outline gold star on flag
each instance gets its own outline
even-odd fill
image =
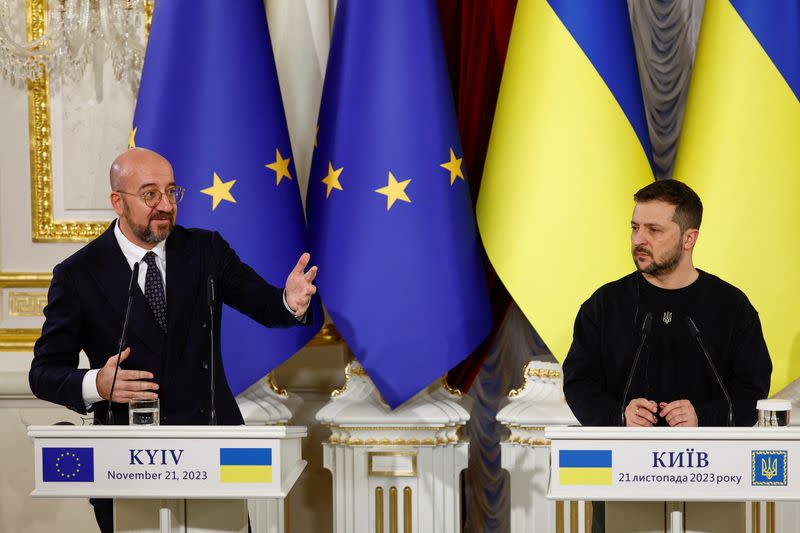
[[[408,179],[398,183],[391,171],[388,175],[388,185],[374,191],[377,193],[387,196],[387,212],[397,200],[401,200],[410,203],[411,201],[405,192],[405,189],[412,179]]]
[[[337,189],[342,191],[343,189],[339,181],[339,177],[342,171],[343,171],[343,167],[335,170],[334,169],[331,162],[329,162],[329,168],[328,173],[325,178],[322,179],[322,181],[327,187],[326,195],[326,199],[329,197],[333,189]]]
[[[138,128],[133,128],[130,134],[129,139],[128,147],[129,149],[134,148],[136,147],[135,140],[135,136]]]
[[[278,149],[276,149],[276,162],[271,163],[264,166],[276,172],[276,185],[280,184],[283,177],[287,177],[290,181],[292,178],[288,169],[291,159],[289,158],[283,159]]]
[[[213,186],[202,190],[200,192],[213,197],[212,210],[213,212],[222,200],[225,200],[233,203],[237,203],[230,191],[237,180],[234,180],[223,182],[219,177],[215,171],[213,177]]]
[[[443,169],[444,168],[450,172],[450,182],[452,186],[457,178],[458,177],[464,180],[464,176],[461,167],[462,162],[462,158],[456,158],[453,150],[451,147],[450,152],[450,161],[447,162],[440,165]]]

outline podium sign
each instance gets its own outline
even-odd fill
[[[47,497],[179,498],[183,499],[202,498],[284,498],[307,463],[301,459],[301,440],[306,434],[306,428],[285,426],[258,427],[248,426],[158,426],[154,427],[118,426],[31,426],[28,434],[34,438],[35,468],[35,486],[32,496]]]
[[[545,437],[551,440],[550,482],[547,497],[558,500],[702,501],[800,500],[800,431],[794,428],[636,428],[550,427],[545,429]]]

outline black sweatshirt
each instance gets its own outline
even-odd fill
[[[732,400],[736,426],[751,426],[757,421],[756,401],[768,396],[772,366],[757,313],[743,292],[713,275],[700,271],[698,279],[685,288],[669,290],[653,286],[639,273],[633,273],[601,287],[581,306],[575,322],[573,342],[563,366],[565,397],[576,418],[585,426],[608,426],[619,425],[622,396],[646,314],[653,312],[652,328],[641,354],[625,404],[636,398],[646,398],[657,403],[685,399],[694,405],[700,426],[725,426],[727,416],[727,402],[702,351],[686,324],[686,316],[690,316],[698,328]],[[659,417],[659,425],[667,424]]]

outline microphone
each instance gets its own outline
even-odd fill
[[[622,398],[620,409],[620,425],[625,427],[625,415],[626,401],[639,358],[644,346],[646,339],[652,328],[653,314],[652,312],[648,312],[644,318],[640,336],[640,340],[634,356],[633,363],[628,376],[627,381]]]
[[[122,331],[120,338],[116,364],[112,380],[108,402],[108,407],[106,419],[106,425],[114,425],[114,419],[112,409],[112,400],[120,362],[121,353],[125,344],[130,315],[131,307],[134,295],[134,289],[137,278],[138,280],[139,266],[139,262],[134,262],[131,277],[129,282],[127,302]]]
[[[215,407],[215,340],[215,324],[214,311],[216,303],[216,292],[215,281],[213,275],[209,275],[207,283],[207,291],[209,308],[210,322],[210,395],[209,425],[217,425],[217,417]]]
[[[699,329],[691,317],[687,315],[686,318],[686,323],[692,335],[697,341],[709,365],[712,370],[717,382],[722,390],[728,405],[727,424],[730,428],[734,426],[734,421],[733,404],[727,389],[724,384],[712,359],[702,339]]]

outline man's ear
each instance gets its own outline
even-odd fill
[[[121,217],[123,212],[123,202],[122,195],[114,191],[110,192],[110,201],[113,208],[118,217]]]
[[[685,231],[683,237],[683,245],[684,249],[691,250],[695,245],[699,236],[699,230],[695,228],[690,228]]]

